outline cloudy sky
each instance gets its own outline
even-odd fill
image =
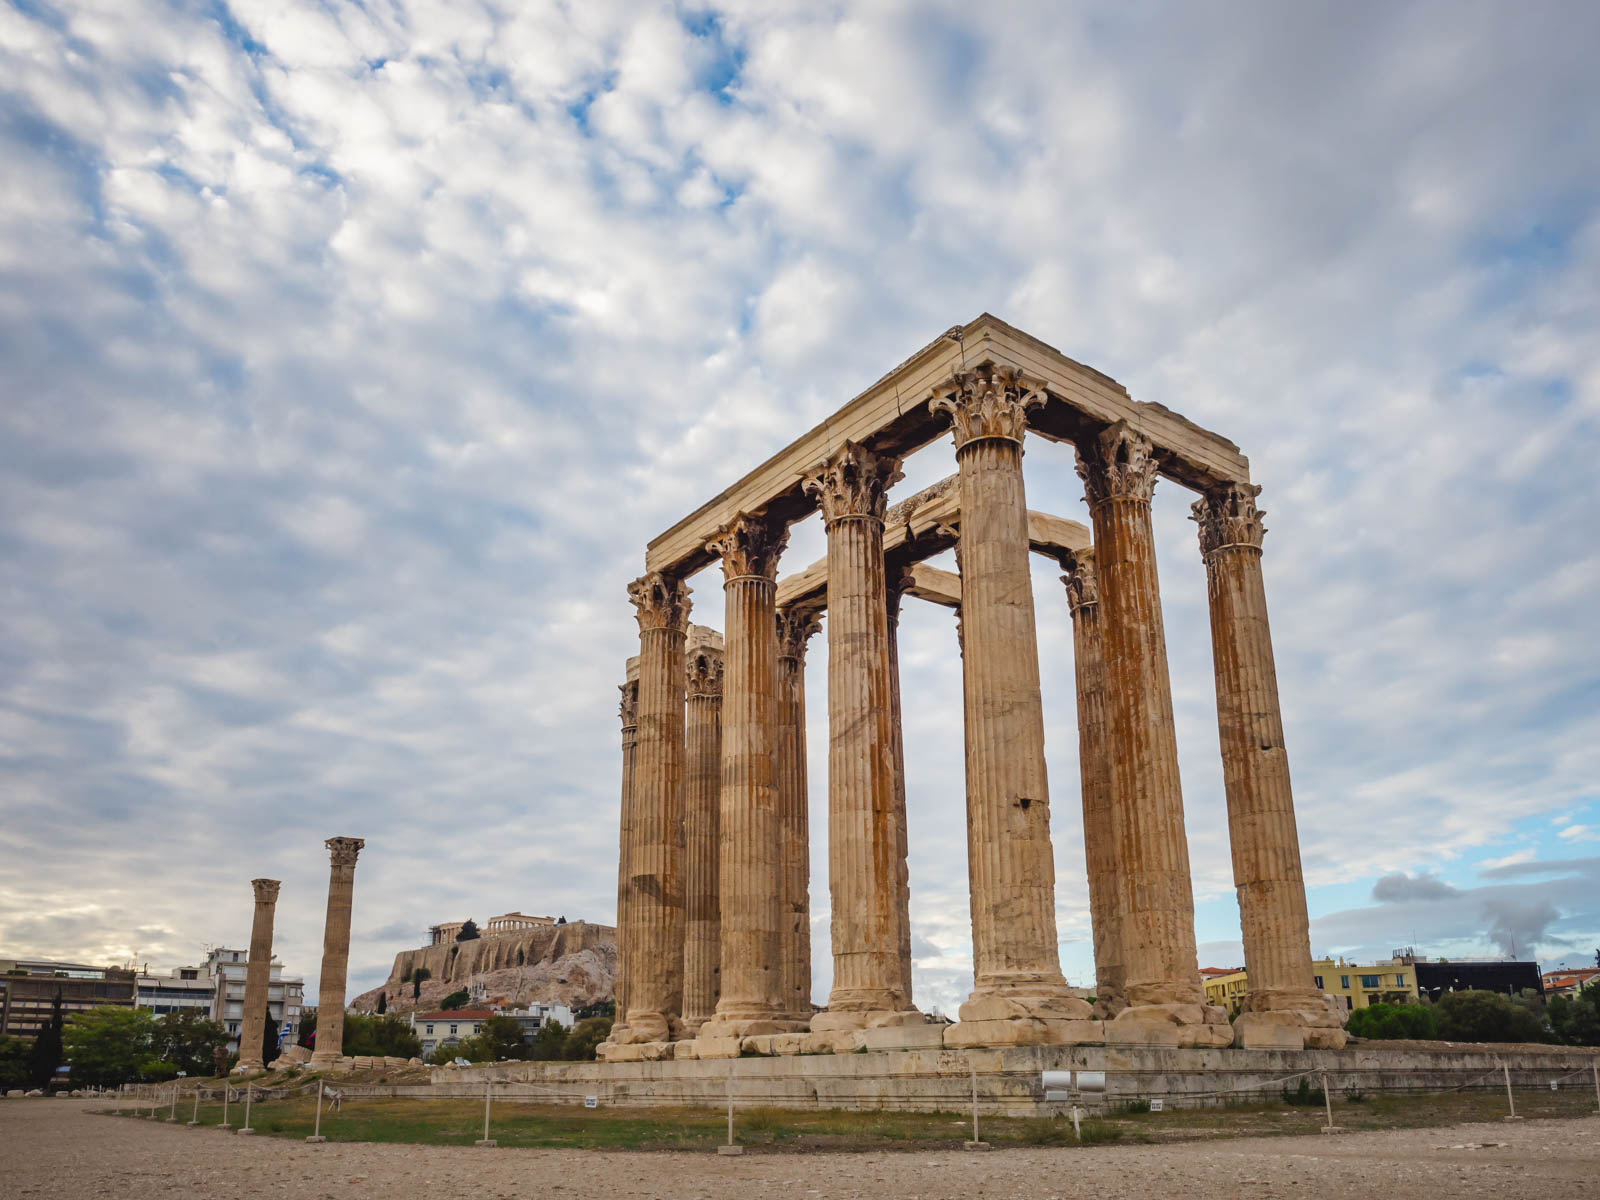
[[[1241,444],[1265,493],[1268,584],[1317,953],[1527,954],[1577,964],[1600,945],[1600,141],[1600,8],[1575,2],[1397,4],[513,3],[508,0],[0,0],[0,953],[175,966],[248,936],[251,876],[280,877],[279,954],[315,988],[330,834],[367,838],[357,877],[352,989],[373,985],[430,922],[516,910],[613,920],[619,767],[616,686],[637,634],[625,593],[651,538],[950,326],[988,310]],[[950,1011],[970,986],[957,651],[949,614],[913,603],[903,625],[918,1001]],[[1241,961],[1226,842],[1202,570],[1182,488],[1163,483],[1155,510],[1203,965]],[[1055,570],[1036,569],[1065,971],[1090,981],[1068,613]],[[810,674],[816,999],[828,989],[825,653],[816,642]],[[1085,518],[1069,452],[1040,441],[1025,460],[1031,506]],[[954,469],[948,438],[911,458],[901,496]],[[795,527],[786,570],[823,552],[816,518]],[[696,621],[721,627],[720,581],[696,578]]]

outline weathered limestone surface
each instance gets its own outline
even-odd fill
[[[1150,509],[1157,468],[1151,443],[1128,425],[1119,423],[1079,450],[1078,465],[1092,513],[1111,735],[1111,792],[1117,815],[1117,898],[1128,1004],[1107,1026],[1107,1039],[1194,1045],[1228,1044],[1233,1038],[1222,1010],[1205,1005],[1198,974],[1192,891]]]
[[[620,938],[617,931],[609,926],[577,921],[558,925],[516,931],[459,942],[442,943],[396,953],[389,976],[382,987],[368,994],[375,1000],[377,990],[388,991],[392,1002],[397,992],[410,993],[410,983],[404,981],[419,968],[426,968],[431,984],[452,984],[480,975],[548,963],[589,950],[602,949]]]
[[[619,860],[617,914],[619,928],[631,926],[629,881],[632,867],[630,856],[633,826],[633,779],[637,744],[638,656],[628,659],[625,683],[620,688],[621,745],[623,758],[620,815]],[[612,1040],[625,1040],[627,1007],[630,998],[625,954],[619,937],[615,991],[615,1019],[611,1034]]]
[[[1019,1040],[1091,1040],[1099,1033],[1089,1005],[1071,996],[1060,970],[1054,909],[1054,872],[1039,674],[1021,458],[1027,408],[1042,400],[1022,377],[1006,368],[984,367],[956,374],[931,407],[950,415],[955,433],[961,492],[962,533],[958,556],[962,582],[968,840],[975,975],[975,991],[960,1011],[961,1023],[953,1033],[967,1044],[1006,1044]]]
[[[834,980],[827,1011],[814,1016],[811,1026],[816,1032],[863,1028],[894,1017],[899,1023],[922,1020],[909,1008],[900,954],[900,924],[896,904],[904,873],[903,818],[898,809],[886,588],[882,540],[887,488],[900,477],[899,463],[847,442],[804,486],[820,497],[828,543],[829,751],[829,842]]]
[[[628,922],[622,929],[629,1004],[624,1034],[630,1041],[660,1041],[676,1036],[683,996],[684,892],[684,807],[685,653],[689,590],[681,579],[653,572],[629,584],[629,595],[636,609],[640,633],[639,691],[629,855]]]
[[[1064,556],[1065,582],[1074,630],[1074,659],[1079,735],[1079,755],[1084,841],[1098,999],[1094,1007],[1098,1016],[1111,1017],[1126,1007],[1120,913],[1116,899],[1117,845],[1116,809],[1112,801],[1111,772],[1104,651],[1100,620],[1100,597],[1092,550]]]
[[[805,666],[807,642],[820,628],[819,618],[810,607],[778,610],[777,705],[775,767],[778,802],[780,865],[780,990],[782,1011],[792,1020],[809,1022],[812,1016],[811,973],[809,803],[805,701]]]
[[[686,782],[685,793],[686,899],[683,1019],[685,1036],[690,1036],[713,1014],[719,994],[720,960],[719,826],[723,652],[721,635],[703,626],[690,626],[687,660]]]
[[[1308,915],[1262,573],[1263,512],[1256,507],[1259,486],[1238,484],[1214,489],[1192,506],[1207,571],[1219,727],[1232,856],[1250,988],[1244,1011],[1235,1023],[1236,1038],[1243,1047],[1297,1037],[1306,1044],[1338,1047],[1346,1040],[1338,1018],[1314,986],[1309,947]]]
[[[258,1070],[264,1067],[263,1048],[268,1011],[275,905],[279,895],[280,881],[263,878],[252,880],[254,907],[241,1026],[239,1067],[245,1070]]]
[[[897,880],[894,906],[904,1002],[907,1009],[915,1009],[912,974],[911,929],[909,910],[909,835],[898,641],[898,629],[901,600],[914,582],[915,570],[904,570],[889,578],[887,592],[887,624],[891,707],[892,755],[895,789],[895,803]]]
[[[333,837],[324,842],[330,853],[330,877],[325,927],[325,936],[318,994],[318,1023],[312,1065],[319,1068],[333,1065],[341,1058],[355,865],[365,840],[351,837]]]
[[[721,894],[721,993],[714,1018],[701,1027],[698,1038],[707,1039],[792,1031],[797,1024],[785,1014],[781,978],[781,880],[778,861],[779,831],[774,755],[777,638],[775,583],[777,561],[788,538],[787,528],[761,514],[739,514],[710,544],[724,566],[725,614],[723,742],[719,879]]]

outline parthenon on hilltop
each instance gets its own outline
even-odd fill
[[[1107,1043],[1186,1047],[1339,1048],[1346,1035],[1313,981],[1304,890],[1261,569],[1264,527],[1247,461],[1234,444],[1157,404],[1136,402],[1114,381],[987,314],[936,339],[844,407],[648,545],[644,575],[629,586],[641,636],[622,688],[623,774],[618,906],[617,1022],[600,1056],[615,1061],[881,1049]],[[899,606],[907,594],[955,609],[963,663],[966,805],[974,986],[954,1025],[930,1024],[915,1007],[911,984],[907,814],[897,641]],[[1237,1020],[1204,1002],[1196,955],[1192,892],[1151,521],[1151,497],[1158,476],[1191,488],[1207,577],[1228,825],[1251,993]],[[1082,813],[1098,1001],[1073,997],[1060,969],[1030,553],[1059,561],[1074,629]],[[810,1004],[809,853],[803,688],[806,647],[827,616],[829,709],[828,832],[833,984],[825,1010]],[[1020,461],[1028,434],[1074,445],[1092,527],[1027,509]],[[890,508],[903,457],[953,431],[957,474]],[[724,634],[689,623],[689,577],[717,560],[724,575]],[[779,579],[790,524],[821,509],[827,559]],[[924,560],[953,547],[958,573],[937,570]]]

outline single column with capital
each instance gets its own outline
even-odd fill
[[[809,808],[805,698],[805,660],[808,641],[822,628],[817,613],[810,608],[785,609],[777,613],[778,641],[776,747],[775,765],[780,835],[781,918],[780,941],[782,1010],[793,1020],[809,1022],[812,1016],[811,987]]]
[[[629,1002],[624,1038],[633,1043],[669,1041],[680,1034],[685,922],[684,857],[685,656],[689,590],[683,580],[655,571],[628,585],[640,628],[639,691],[633,784],[632,826],[630,830],[627,947]]]
[[[1027,514],[1021,465],[1027,408],[1044,400],[1038,389],[1012,368],[987,363],[955,375],[936,395],[931,409],[950,414],[955,437],[962,511],[958,562],[961,573],[968,840],[975,988],[945,1040],[950,1046],[1097,1041],[1104,1035],[1088,1004],[1070,995],[1060,969],[1055,916],[1054,870],[1035,619],[1030,574]]]
[[[1233,1040],[1223,1009],[1206,1005],[1198,974],[1192,890],[1151,516],[1151,501],[1158,468],[1152,444],[1125,422],[1118,422],[1078,448],[1078,468],[1091,510],[1109,707],[1111,793],[1117,816],[1116,878],[1127,1007],[1105,1026],[1108,1041],[1149,1042],[1190,1046],[1226,1046]]]
[[[720,800],[721,992],[714,1017],[700,1028],[698,1039],[707,1040],[796,1031],[804,1027],[785,1013],[782,991],[780,840],[775,762],[777,624],[775,607],[777,562],[788,539],[787,526],[763,513],[736,515],[707,546],[722,559],[725,595],[722,783]]]
[[[721,635],[706,627],[690,626],[687,660],[685,827],[686,864],[683,1011],[684,1036],[691,1037],[714,1012],[720,989],[719,800],[720,789],[723,646]]]
[[[253,880],[254,908],[242,1016],[238,1067],[242,1070],[262,1070],[265,1064],[263,1048],[268,1010],[275,908],[281,881],[262,878]]]
[[[1249,988],[1243,1011],[1234,1023],[1236,1045],[1266,1048],[1338,1048],[1346,1042],[1340,1020],[1314,986],[1306,900],[1261,565],[1265,528],[1256,485],[1233,483],[1214,487],[1192,506],[1207,572],[1219,728],[1230,839]]]
[[[633,817],[633,780],[637,737],[638,673],[638,656],[627,660],[625,683],[618,688],[621,694],[619,709],[621,725],[622,775],[621,787],[617,919],[617,964],[614,993],[615,1020],[607,1040],[612,1043],[626,1042],[626,1018],[630,994],[629,981],[629,965],[626,953],[627,935],[625,931],[631,926],[629,883],[632,875],[629,854]]]
[[[317,1007],[318,1017],[315,1046],[310,1065],[316,1070],[337,1067],[341,1058],[352,911],[354,871],[358,855],[364,845],[364,839],[334,836],[324,843],[330,854],[330,876]]]
[[[847,441],[803,486],[820,500],[827,537],[829,684],[829,870],[832,898],[833,983],[827,1010],[812,1018],[812,1030],[828,1033],[923,1021],[906,998],[900,958],[900,927],[896,903],[904,870],[894,753],[894,732],[883,537],[887,490],[900,476],[898,461]]]

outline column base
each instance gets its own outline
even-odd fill
[[[943,1045],[949,1049],[996,1048],[1013,1046],[1099,1044],[1106,1040],[1105,1023],[1094,1019],[1057,1019],[1013,1017],[992,1019],[964,1019],[944,1029]]]
[[[1347,1043],[1348,1035],[1329,1008],[1319,1003],[1303,1008],[1277,1008],[1269,1010],[1243,1012],[1233,1023],[1235,1047],[1256,1049],[1340,1049]]]
[[[775,1014],[767,1017],[752,1017],[716,1016],[702,1025],[697,1036],[698,1041],[715,1041],[773,1034],[798,1033],[808,1032],[806,1023],[790,1019],[785,1016]]]
[[[1108,1044],[1145,1045],[1192,1048],[1225,1048],[1233,1045],[1233,1030],[1222,1008],[1196,1003],[1175,1002],[1137,1005],[1125,1009],[1105,1025],[1105,1039]]]
[[[265,1070],[263,1062],[259,1060],[247,1061],[242,1060],[233,1067],[234,1072],[239,1073],[260,1072]]]
[[[307,1065],[311,1070],[330,1071],[338,1072],[350,1069],[353,1065],[353,1061],[340,1054],[330,1054],[324,1055],[314,1054]]]
[[[959,1022],[1002,1020],[1088,1021],[1094,1020],[1094,1011],[1089,1003],[1065,993],[1064,987],[1060,992],[1043,991],[1032,994],[997,993],[977,990],[958,1009]]]
[[[609,1040],[616,1044],[633,1044],[672,1041],[681,1028],[681,1022],[675,1017],[660,1013],[635,1010],[628,1014],[628,1023],[619,1030],[614,1027]]]
[[[892,1010],[835,1010],[830,1008],[812,1015],[809,1022],[809,1030],[820,1033],[836,1033],[927,1024],[925,1015],[914,1009]]]

